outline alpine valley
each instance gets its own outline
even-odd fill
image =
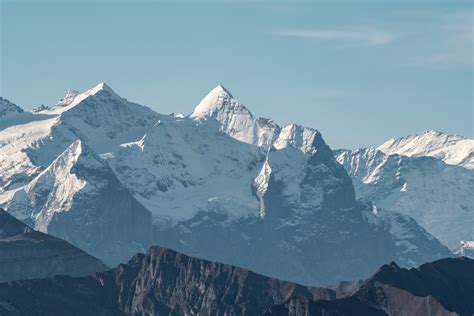
[[[69,91],[55,106],[42,106],[28,113],[6,99],[0,99],[0,205],[10,214],[36,230],[60,238],[98,258],[111,267],[124,262],[153,245],[160,245],[190,256],[241,267],[270,277],[312,286],[324,286],[344,280],[367,278],[385,263],[393,261],[403,267],[413,267],[459,253],[469,255],[474,243],[474,140],[432,131],[389,141],[378,148],[334,151],[326,144],[319,130],[294,124],[281,126],[269,119],[255,117],[222,86],[217,86],[187,115],[164,115],[123,98],[102,82],[86,92]],[[268,313],[277,314],[286,308],[279,292],[267,301]],[[111,273],[82,280],[93,287],[113,277]],[[129,264],[137,270],[145,258],[138,254]],[[307,309],[315,297],[305,296]],[[59,286],[64,288],[70,280],[65,279]],[[5,285],[0,291],[11,291]],[[11,287],[31,286],[26,283]]]

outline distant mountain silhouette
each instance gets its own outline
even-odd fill
[[[100,260],[95,258],[65,241],[34,230],[0,208],[0,282],[4,282],[21,279],[42,278],[58,275],[83,276],[99,271],[103,271],[108,269]]]
[[[402,269],[394,263],[381,267],[374,276],[363,282],[356,282],[349,292],[347,286],[340,287],[344,292],[341,296],[337,291],[323,288],[307,287],[266,277],[238,267],[190,257],[165,248],[154,246],[145,254],[138,254],[127,263],[105,272],[78,278],[59,276],[48,279],[27,280],[0,284],[0,315],[210,315],[421,315],[450,315],[454,313],[470,316],[474,311],[474,260],[463,258],[444,259],[423,265],[417,269]]]

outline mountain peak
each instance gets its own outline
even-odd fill
[[[397,139],[393,138],[376,148],[386,154],[397,154],[405,156],[431,156],[443,160],[446,164],[459,165],[469,169],[474,169],[474,139],[470,139],[462,136],[448,134],[435,130],[429,130],[424,132],[403,137]]]
[[[89,166],[101,166],[105,164],[88,146],[84,144],[81,140],[78,139],[71,144],[70,144],[62,154],[58,156],[51,166],[56,169],[64,167],[68,168],[72,168],[75,164],[86,164]]]
[[[282,149],[288,147],[292,147],[300,150],[304,153],[313,153],[319,148],[327,147],[319,131],[315,129],[306,127],[296,124],[289,124],[281,129],[277,139],[273,145],[276,149]]]
[[[0,117],[5,116],[11,114],[16,114],[24,112],[23,109],[8,100],[1,97],[0,98]]]
[[[104,82],[101,82],[94,87],[85,92],[87,93],[85,94],[92,95],[93,95],[101,91],[105,91],[116,94],[115,93],[111,87]]]
[[[387,281],[392,278],[393,278],[393,274],[398,272],[403,269],[397,264],[393,261],[392,260],[389,264],[385,264],[380,267],[371,278],[380,281]]]
[[[214,88],[211,92],[214,91],[221,93],[225,93],[226,94],[232,98],[233,98],[232,94],[222,85],[220,84]]]
[[[79,99],[79,102],[86,98],[90,96],[98,95],[99,94],[103,92],[105,92],[113,96],[118,96],[115,92],[110,86],[103,82],[102,82],[91,88],[89,89],[83,93],[79,94],[77,99]],[[74,102],[77,103],[79,103],[78,102]]]
[[[393,138],[389,140],[380,146],[378,146],[382,148],[388,144],[394,144],[412,142],[420,143],[419,145],[427,144],[433,141],[440,142],[438,141],[447,142],[467,139],[466,137],[454,134],[449,134],[439,130],[431,129],[418,133],[412,134],[405,136],[397,138]]]
[[[81,93],[76,90],[68,90],[63,98],[62,98],[51,108],[47,107],[43,107],[34,112],[41,112],[47,114],[60,114],[74,107],[89,97],[94,96],[101,94],[105,91],[107,97],[111,96],[115,97],[120,98],[113,90],[110,86],[103,82],[102,82],[91,88],[86,91]]]
[[[433,129],[429,129],[431,130],[426,130],[420,133],[409,135],[403,138],[419,139],[422,138],[437,138],[441,137],[446,138],[452,139],[450,138],[462,139],[460,138],[465,139],[465,137],[453,134],[449,134],[442,131],[437,130]]]
[[[189,116],[192,119],[199,121],[206,121],[211,117],[218,123],[220,130],[226,133],[237,140],[247,143],[267,148],[270,147],[280,130],[279,126],[274,122],[268,119],[260,118],[255,118],[249,110],[245,106],[235,99],[229,91],[221,85],[219,85],[210,91]]]
[[[232,95],[228,90],[221,85],[218,85],[207,94],[196,107],[190,116],[191,118],[196,119],[206,119],[212,116],[217,112],[224,108],[231,106],[232,107],[243,107]]]
[[[434,129],[430,129],[432,130],[428,130],[420,134],[430,134],[435,135],[444,134],[446,134],[442,132]]]

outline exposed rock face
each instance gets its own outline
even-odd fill
[[[0,209],[0,282],[3,282],[22,279],[43,278],[56,275],[84,276],[95,272],[107,270],[107,268],[102,262],[83,251],[62,240],[34,230],[13,217],[6,212]]]
[[[339,287],[341,293],[328,289],[303,286],[262,276],[240,268],[190,257],[161,247],[153,247],[145,254],[138,254],[127,263],[108,271],[81,278],[63,277],[12,282],[0,284],[0,315],[50,315],[226,315],[455,315],[471,315],[474,311],[474,261],[467,258],[445,259],[423,265],[417,269],[402,269],[395,264],[385,265],[366,281],[354,283],[349,291],[347,286]]]
[[[381,267],[373,277],[358,285],[358,289],[343,298],[327,301],[316,301],[303,297],[293,297],[284,304],[272,307],[264,315],[415,315],[472,315],[474,311],[474,260],[462,257],[454,259],[450,258],[425,264],[416,269],[404,269],[393,263]]]
[[[192,314],[209,315],[258,315],[271,306],[285,301],[295,294],[312,299],[331,299],[335,295],[333,291],[321,288],[310,288],[262,276],[246,270],[232,266],[189,257],[161,247],[153,247],[145,254],[139,254],[131,259],[129,263],[120,265],[115,269],[84,278],[57,277],[50,279],[0,284],[0,315],[188,315]]]

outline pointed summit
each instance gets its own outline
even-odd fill
[[[81,93],[76,90],[68,90],[63,98],[58,101],[55,105],[55,107],[64,107],[68,106],[72,104],[76,104],[84,99],[89,96],[94,95],[102,91],[106,91],[112,94],[116,95],[112,88],[105,83],[101,82],[92,88],[89,89],[83,93]]]
[[[213,89],[213,91],[215,90],[221,92],[219,93],[224,93],[231,97],[232,99],[233,97],[232,95],[223,85],[219,84],[218,86]]]
[[[40,108],[39,110],[35,110],[35,113],[54,114],[60,114],[74,107],[89,97],[94,96],[103,95],[107,97],[111,97],[120,98],[113,90],[110,86],[103,82],[102,82],[82,93],[81,93],[76,90],[68,90],[63,98],[61,98],[52,108],[46,107]]]
[[[85,94],[91,95],[95,95],[97,93],[101,91],[107,91],[107,92],[115,94],[115,93],[111,87],[105,83],[103,82],[100,83],[94,87],[86,91]]]
[[[385,264],[378,269],[375,273],[370,279],[384,283],[392,281],[394,277],[402,271],[408,271],[405,269],[403,269],[397,264],[393,261],[392,260],[389,264]]]
[[[23,109],[8,100],[1,97],[0,98],[0,117],[9,115],[22,113],[24,112]]]
[[[218,85],[205,96],[189,117],[197,121],[204,122],[217,122],[221,131],[240,141],[258,146],[262,146],[266,148],[270,147],[280,129],[276,123],[268,119],[259,118],[255,118],[249,110],[245,106],[235,99],[229,91],[221,85]]]
[[[71,144],[45,169],[32,180],[29,184],[16,192],[14,197],[8,206],[8,211],[12,214],[27,214],[35,229],[70,241],[76,246],[88,252],[98,256],[112,264],[122,262],[133,254],[149,244],[151,236],[151,213],[143,207],[121,183],[108,163],[82,141],[78,139]]]
[[[234,105],[243,107],[238,101],[234,99],[231,93],[225,88],[221,85],[219,85],[211,90],[202,100],[196,107],[190,117],[194,119],[206,119],[214,114],[226,106],[230,106]]]

